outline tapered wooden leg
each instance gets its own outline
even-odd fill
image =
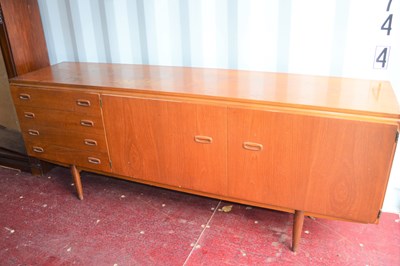
[[[293,230],[292,241],[292,251],[295,252],[296,252],[297,249],[301,238],[302,229],[303,227],[304,217],[304,213],[305,212],[296,210],[294,216]]]
[[[71,168],[71,172],[73,176],[74,182],[78,197],[81,200],[83,200],[83,191],[82,186],[80,173],[79,172],[75,165],[72,165]]]

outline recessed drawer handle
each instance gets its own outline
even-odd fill
[[[24,112],[24,117],[31,119],[34,119],[35,118],[35,114],[31,112]]]
[[[89,107],[91,104],[89,100],[80,99],[79,98],[76,102],[78,106],[87,107]]]
[[[32,97],[28,94],[24,93],[20,93],[19,96],[20,99],[23,100],[30,100],[30,97]]]
[[[43,153],[44,151],[45,150],[41,147],[35,146],[33,146],[33,151],[37,153]]]
[[[100,164],[101,163],[100,159],[93,157],[88,157],[88,162],[94,164]]]
[[[89,146],[97,146],[97,141],[90,139],[84,139],[84,143]]]
[[[196,136],[195,135],[194,140],[195,142],[205,144],[211,144],[213,140],[212,137],[206,136],[198,136],[200,135]]]
[[[243,144],[243,148],[251,151],[259,151],[263,150],[263,145],[258,143],[248,142],[244,142]]]
[[[94,122],[90,120],[81,120],[80,123],[82,126],[91,127],[95,126],[94,125]]]
[[[29,129],[28,132],[28,134],[34,136],[38,136],[39,135],[39,131],[37,130]]]

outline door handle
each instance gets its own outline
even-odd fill
[[[37,130],[29,129],[28,132],[28,134],[34,136],[38,136],[39,135],[39,131]]]
[[[89,100],[82,99],[78,99],[76,102],[78,106],[87,107],[89,107],[91,104]]]
[[[24,112],[24,117],[28,118],[29,119],[34,119],[35,118],[35,114],[31,112]]]
[[[94,122],[90,120],[81,120],[80,123],[82,126],[91,127],[95,126],[94,125]]]
[[[23,100],[30,100],[30,98],[31,98],[29,94],[24,93],[20,93],[19,96],[20,99]]]
[[[244,142],[243,144],[243,148],[247,150],[254,151],[259,151],[263,150],[263,145],[258,143],[250,142]]]
[[[211,144],[213,140],[212,137],[206,136],[202,136],[198,135],[194,137],[194,141],[198,143],[205,144]]]
[[[88,157],[88,162],[94,164],[100,164],[101,163],[100,159],[93,157]]]
[[[84,139],[84,144],[85,144],[89,146],[97,146],[97,141],[90,139]]]
[[[34,146],[32,147],[34,152],[39,153],[43,153],[44,151],[44,149],[42,147]]]

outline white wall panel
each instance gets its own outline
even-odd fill
[[[138,8],[137,2],[133,1],[127,0],[126,4],[126,8],[127,22],[129,26],[128,29],[129,33],[128,34],[130,41],[130,47],[126,48],[131,50],[131,55],[132,57],[130,62],[126,62],[129,63],[142,64],[143,62],[142,52],[143,48],[141,42],[139,23]],[[143,53],[146,55],[147,57],[147,53]]]
[[[92,14],[92,10],[89,1],[80,1],[76,0],[70,2],[71,9],[71,13],[73,22],[73,26],[76,38],[78,56],[80,61],[94,62],[98,62],[99,60],[97,51],[99,50],[96,44],[94,32],[94,28]]]
[[[203,52],[203,46],[204,48],[203,39],[203,33],[205,32],[203,29],[204,16],[210,11],[206,9],[203,13],[204,3],[207,1],[188,1],[188,12],[187,17],[188,15],[189,20],[187,21],[189,30],[188,34],[189,40],[188,40],[190,48],[189,54],[190,58],[191,66],[198,67],[203,66],[204,59]]]
[[[158,64],[163,65],[172,65],[172,41],[171,31],[172,33],[170,22],[170,12],[169,7],[168,0],[158,0],[154,6],[155,20],[154,24],[156,30],[157,40]]]
[[[346,49],[344,57],[344,73],[349,76],[356,77],[368,77],[378,79],[383,75],[382,71],[377,71],[373,69],[374,54],[375,46],[379,45],[381,36],[386,37],[386,34],[379,29],[383,21],[380,14],[375,16],[380,5],[382,10],[385,9],[386,1],[370,1],[369,6],[371,8],[365,8],[365,1],[359,0],[351,2],[349,13],[349,18],[347,30],[347,36]],[[358,66],[354,68],[354,62]],[[385,12],[378,12],[383,14]]]
[[[128,8],[126,0],[114,0],[109,3],[114,5],[114,10],[115,28],[111,30],[116,31],[117,48],[120,53],[118,63],[130,63],[134,61],[132,50],[134,40],[132,40],[130,33],[130,29],[133,25],[129,24],[128,13]],[[130,27],[126,27],[126,25],[130,25]]]
[[[292,10],[291,26],[289,71],[296,73],[313,73],[319,75],[326,75],[330,69],[333,31],[334,27],[335,1],[301,0],[303,1],[293,1]]]
[[[390,0],[328,0],[322,1],[312,0],[152,0],[38,0],[51,63],[70,61],[104,62],[225,68],[296,73],[390,80],[398,97],[400,93],[400,50],[399,19],[400,1],[392,1],[390,11],[385,11]],[[396,155],[384,209],[400,212],[400,156]],[[374,69],[375,49],[378,45],[391,47],[387,69]],[[381,26],[389,14],[393,14],[392,30],[390,36],[386,32],[381,30]],[[319,96],[326,94],[322,90]]]
[[[155,8],[156,0],[137,0],[144,8],[144,20],[146,40],[148,55],[148,63],[151,64],[155,64],[155,65],[159,64],[158,45],[159,40],[158,39],[156,28],[156,22],[155,24],[156,19]]]
[[[217,54],[217,29],[216,22],[217,24],[216,18],[217,14],[216,13],[216,6],[214,0],[205,0],[201,1],[202,5],[202,32],[199,34],[202,34],[202,43],[203,47],[202,51],[203,61],[203,65],[201,66],[214,68],[217,67],[217,62],[219,58]]]
[[[254,1],[240,0],[238,7],[238,66],[243,69],[263,71],[276,71],[277,57],[277,42],[274,40],[278,34],[278,13],[275,11],[279,9],[278,0],[274,1],[268,1],[258,0]]]
[[[229,56],[228,58],[229,51],[232,47],[232,42],[237,40],[229,40],[229,29],[228,18],[229,20],[228,13],[229,7],[236,3],[236,0],[221,0],[217,1],[212,1],[211,3],[216,5],[215,10],[215,24],[210,26],[216,28],[216,52],[215,56],[216,64],[214,67],[221,68],[229,68]],[[207,50],[204,51],[207,53]]]

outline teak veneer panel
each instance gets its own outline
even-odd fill
[[[230,197],[265,203],[349,220],[373,223],[377,217],[377,211],[381,206],[386,187],[387,177],[387,169],[390,169],[394,146],[394,140],[397,130],[397,126],[366,122],[345,120],[251,110],[229,108],[228,117],[228,132],[236,132],[228,135],[228,184]],[[245,141],[262,144],[264,148],[260,151],[250,151],[242,148]]]
[[[28,154],[34,157],[54,162],[61,163],[69,165],[74,165],[99,171],[110,172],[110,167],[108,155],[107,153],[103,153],[93,152],[83,150],[73,149],[61,146],[54,145],[53,143],[36,141],[32,142],[28,141],[25,141],[26,146]],[[94,164],[89,161],[88,158],[94,158],[99,160],[99,164]],[[44,151],[39,152],[35,152],[35,148],[40,148]]]
[[[164,184],[206,192],[218,195],[227,195],[226,163],[224,161],[226,157],[226,108],[213,106],[166,101],[122,97],[104,95],[103,100],[104,123],[109,126],[106,130],[113,166],[114,173]],[[212,143],[200,143],[195,141],[195,136],[208,137],[212,139]]]
[[[36,107],[40,108],[75,112],[90,115],[96,115],[98,116],[100,108],[100,101],[99,94],[95,93],[90,93],[67,91],[63,91],[30,87],[18,86],[13,86],[11,92],[13,99],[15,105],[28,107]],[[90,106],[80,106],[76,103],[79,101],[86,101]],[[28,99],[20,97],[21,95],[27,95]],[[54,100],[59,99],[61,100]]]
[[[328,77],[292,74],[199,68],[112,64],[86,63],[62,63],[20,76],[14,79],[14,82],[31,84],[87,87],[104,90],[136,92],[165,95],[191,96],[208,99],[221,99],[241,102],[260,103],[275,106],[284,106],[315,110],[321,110],[345,113],[378,116],[400,119],[400,109],[390,83],[385,81],[376,81],[334,77]]]
[[[42,126],[46,126],[50,124],[58,128],[62,128],[73,131],[83,133],[104,134],[104,130],[101,116],[96,116],[84,115],[74,112],[56,110],[50,109],[46,109],[34,107],[22,107],[20,106],[17,110],[17,114],[24,127],[34,128],[37,125]],[[81,123],[83,121],[89,121],[93,123],[93,126],[82,126]],[[31,118],[26,118],[27,114],[31,114],[35,117]]]
[[[55,128],[48,127],[43,125],[22,123],[21,126],[21,130],[25,140],[29,142],[34,142],[38,141],[42,142],[46,141],[55,145],[59,146],[63,146],[68,140],[68,147],[75,149],[106,153],[107,153],[107,147],[105,137],[103,133],[98,135],[91,132],[81,132],[73,130],[67,130],[63,127]]]
[[[400,112],[393,90],[388,82],[261,72],[175,67],[82,63],[63,63],[11,79],[13,97],[29,155],[70,166],[79,198],[83,198],[79,170],[86,170],[181,191],[286,211],[294,213],[293,250],[298,246],[305,215],[369,223],[377,222],[383,202],[398,136]],[[81,138],[100,139],[98,147],[86,147]],[[43,131],[43,137],[29,135],[29,129]],[[92,127],[86,127],[79,122],[89,120],[94,123]],[[81,99],[94,103],[84,107],[80,106]],[[26,112],[35,114],[34,120],[26,116]]]
[[[37,0],[0,0],[0,3],[3,14],[3,22],[6,27],[6,36],[0,40],[7,39],[7,43],[2,44],[3,55],[5,53],[8,76],[13,77],[24,74],[37,69],[50,65],[44,33],[41,21],[40,12]]]

